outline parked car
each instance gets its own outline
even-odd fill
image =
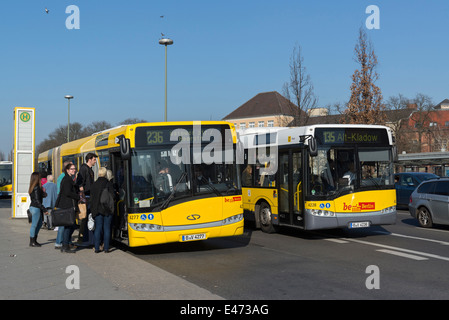
[[[433,226],[433,224],[449,224],[449,178],[439,178],[426,181],[420,184],[412,193],[410,198],[409,209],[411,215],[418,220],[419,224],[423,227],[429,228]]]
[[[404,206],[402,207],[407,207],[409,203],[410,196],[412,193],[421,182],[434,178],[438,178],[438,176],[434,174],[430,173],[416,172],[409,172],[405,173],[399,173],[395,174],[395,184],[397,200],[397,206],[399,207]]]

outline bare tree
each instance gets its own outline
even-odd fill
[[[388,111],[388,119],[386,124],[391,128],[395,137],[396,144],[399,152],[406,151],[409,141],[407,140],[407,136],[401,128],[403,125],[404,117],[406,120],[411,112],[409,108],[410,105],[412,105],[411,100],[400,94],[396,96],[390,96],[387,100],[385,104],[385,110]],[[404,111],[409,109],[409,112]]]
[[[92,134],[92,133],[107,129],[111,127],[109,123],[102,121],[94,122],[86,127],[84,128],[79,122],[75,122],[70,124],[70,141],[72,141],[83,138]],[[49,134],[48,138],[44,139],[36,148],[36,153],[38,154],[45,151],[61,145],[67,142],[67,125],[61,125]]]
[[[307,73],[302,54],[300,45],[296,45],[290,58],[290,80],[288,83],[284,83],[283,90],[284,97],[294,104],[291,106],[294,117],[292,125],[297,126],[306,124],[308,119],[308,111],[311,109],[316,108],[317,104],[317,99],[314,93],[314,88],[309,74]],[[293,107],[295,103],[298,108]]]
[[[105,121],[94,121],[89,125],[83,128],[83,136],[89,136],[97,132],[103,131],[111,128],[112,126],[109,122]]]
[[[359,36],[354,50],[355,54],[355,61],[360,65],[360,69],[356,69],[352,77],[351,96],[346,111],[346,117],[342,119],[348,123],[375,124],[383,124],[385,121],[384,107],[382,103],[383,98],[380,89],[375,84],[379,77],[376,71],[377,61],[377,57],[374,52],[372,44],[362,26],[359,30]]]
[[[434,105],[432,99],[427,95],[420,93],[418,93],[415,98],[410,101],[416,106],[416,111],[412,113],[409,119],[408,127],[405,131],[409,133],[408,138],[409,141],[414,141],[413,146],[409,152],[420,152],[431,151],[429,150],[423,150],[423,145],[425,141],[429,141],[432,139],[433,133],[437,127],[433,127],[432,122],[432,114],[434,111]]]
[[[57,145],[60,145],[67,142],[67,125],[61,125],[52,132],[49,135],[49,139],[54,141],[58,143]],[[72,122],[74,123],[70,123],[70,141],[76,140],[81,138],[84,137],[82,133],[82,125],[78,122]]]
[[[62,144],[56,141],[58,140],[50,139],[52,138],[47,138],[37,145],[36,150],[36,155],[38,155],[43,152],[49,150],[58,146]]]
[[[407,108],[411,102],[411,99],[408,98],[401,94],[396,95],[398,96],[390,96],[385,103],[385,109],[391,111],[395,111],[402,110]]]
[[[67,142],[67,125],[61,125],[49,134],[48,138],[44,139],[36,148],[36,153],[38,154],[45,151],[61,145]],[[79,122],[75,122],[70,124],[70,141],[76,140],[84,137],[83,132],[82,126]]]
[[[131,124],[142,123],[147,122],[146,120],[137,118],[130,118],[126,119],[119,123],[119,125],[124,125]]]

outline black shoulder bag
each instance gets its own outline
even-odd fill
[[[76,222],[76,212],[75,207],[72,206],[71,208],[63,209],[57,208],[60,200],[61,194],[60,192],[56,201],[54,211],[53,209],[51,213],[52,223],[55,226],[71,226],[75,224]]]

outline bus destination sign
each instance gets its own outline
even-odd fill
[[[347,128],[317,128],[315,131],[315,135],[319,144],[324,145],[337,145],[348,144],[371,145],[377,145],[381,146],[388,145],[389,143],[387,132],[385,129]]]
[[[170,126],[140,127],[136,128],[136,147],[145,147],[152,146],[176,144],[184,139],[188,142],[193,143],[207,143],[211,141],[206,138],[205,132],[209,129],[214,129],[215,133],[220,135],[220,138],[230,139],[231,144],[232,142],[232,136],[225,133],[225,130],[230,128],[223,125],[202,125],[195,129],[194,126]]]

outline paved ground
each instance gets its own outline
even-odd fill
[[[95,254],[92,249],[79,250],[76,254],[64,254],[54,249],[55,231],[41,230],[37,241],[43,245],[39,248],[29,247],[29,225],[27,219],[11,219],[11,208],[0,208],[0,299],[64,299],[68,300],[87,299],[128,299],[173,300],[216,300],[222,298],[181,278],[117,249],[108,254],[102,253]],[[76,277],[79,269],[79,289],[68,289],[77,284]]]

